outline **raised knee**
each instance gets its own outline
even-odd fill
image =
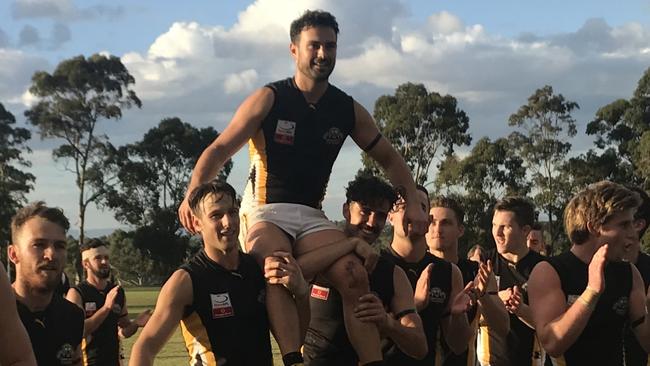
[[[341,263],[336,263],[333,269],[335,273],[332,273],[331,280],[334,286],[344,298],[350,296],[355,299],[369,291],[369,283],[368,274],[365,268],[360,264],[358,260],[343,258]]]

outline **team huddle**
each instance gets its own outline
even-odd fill
[[[366,109],[328,81],[336,60],[338,25],[333,15],[323,11],[307,11],[290,25],[290,52],[296,64],[295,76],[260,87],[242,103],[223,132],[200,156],[178,214],[185,229],[202,237],[203,249],[171,275],[162,288],[153,312],[145,311],[130,320],[124,289],[111,282],[109,250],[102,240],[88,240],[79,247],[86,278],[71,289],[62,288],[61,277],[66,258],[66,234],[70,224],[62,211],[39,202],[24,207],[12,218],[8,257],[16,265],[16,281],[10,285],[4,272],[0,273],[0,365],[121,365],[120,338],[130,337],[142,328],[129,357],[129,365],[153,365],[157,355],[180,324],[191,365],[273,365],[270,331],[276,339],[285,365],[492,365],[646,365],[650,348],[650,321],[646,315],[647,291],[650,281],[650,257],[640,252],[640,241],[650,223],[650,200],[643,190],[606,181],[595,183],[574,195],[564,210],[564,226],[572,246],[564,253],[549,258],[532,202],[523,197],[507,197],[497,202],[491,215],[495,248],[488,251],[477,245],[462,259],[457,245],[464,232],[465,214],[460,204],[447,196],[431,197],[426,188],[415,184],[405,161],[380,132]],[[382,167],[389,182],[371,175],[359,175],[347,184],[342,210],[345,221],[343,229],[326,218],[321,206],[335,159],[348,136]],[[214,180],[224,163],[245,144],[249,143],[250,175],[240,203],[236,190],[226,182]],[[376,243],[388,220],[394,230],[391,242],[381,250]]]

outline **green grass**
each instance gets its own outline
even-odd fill
[[[174,334],[156,357],[154,364],[160,366],[184,365],[188,364],[188,356],[179,326]],[[146,309],[153,309],[159,292],[159,288],[146,287],[134,288],[125,288],[129,315],[133,318],[142,311]],[[122,341],[124,352],[126,359],[124,363],[127,366],[130,355],[132,346],[139,335],[140,329],[137,333],[129,338]],[[282,365],[281,357],[275,340],[272,337],[272,347],[275,365]]]

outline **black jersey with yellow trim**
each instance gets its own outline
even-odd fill
[[[638,341],[635,334],[630,328],[629,323],[626,328],[624,341],[626,366],[648,366],[648,353],[644,351],[644,350]],[[644,289],[647,290],[650,285],[650,257],[647,253],[640,252],[635,265],[639,271],[643,279],[644,285]]]
[[[476,364],[476,336],[478,329],[477,306],[473,305],[467,313],[468,321],[473,332],[468,343],[468,349],[458,355],[452,351],[444,340],[444,335],[440,331],[438,338],[438,348],[437,352],[440,356],[441,362],[434,366],[472,366]],[[474,281],[478,273],[479,267],[478,263],[461,257],[456,265],[457,265],[462,275],[464,285]]]
[[[274,94],[274,102],[270,111],[263,121],[261,127],[249,141],[250,168],[247,187],[244,193],[244,201],[259,205],[269,203],[292,203],[306,205],[320,210],[333,165],[345,140],[353,130],[355,123],[354,103],[352,97],[330,84],[318,102],[314,104],[308,103],[292,77],[266,85]]]
[[[29,336],[36,359],[38,365],[61,366],[78,364],[80,355],[75,354],[82,341],[84,325],[84,316],[82,310],[76,305],[58,295],[54,295],[50,303],[44,311],[32,312],[21,302],[17,301],[18,314]]]
[[[486,254],[486,258],[491,260],[499,291],[507,289],[516,286],[521,289],[523,296],[523,302],[528,305],[527,283],[529,276],[536,264],[546,259],[540,254],[531,250],[524,256],[515,263],[508,260],[504,257],[495,249],[491,249]],[[507,357],[513,365],[523,365],[540,364],[542,355],[537,346],[538,342],[534,330],[513,314],[509,314],[510,318],[510,331],[507,336],[506,343],[506,347]],[[487,325],[484,341],[489,341],[490,331]]]
[[[303,351],[305,365],[312,366],[343,365],[357,365],[359,361],[355,351],[350,342],[344,324],[342,299],[339,292],[322,279],[317,279],[311,287],[310,304],[311,317],[305,340]],[[378,296],[385,308],[389,310],[394,296],[394,275],[395,265],[384,257],[380,257],[374,270],[369,276],[369,286],[371,291]]]
[[[580,365],[602,365],[615,366],[624,364],[623,349],[623,334],[624,326],[629,316],[629,297],[632,287],[632,273],[631,264],[624,262],[608,262],[605,267],[604,275],[605,281],[605,290],[599,297],[597,304],[584,329],[578,338],[556,362],[567,366]],[[558,274],[568,307],[572,305],[586,289],[588,281],[588,264],[583,262],[569,251],[560,255],[547,259]]]
[[[265,303],[265,282],[262,271],[252,257],[243,253],[239,253],[239,264],[236,270],[231,271],[211,260],[202,249],[194,258],[179,268],[189,273],[192,282],[193,298],[192,305],[185,309],[181,324],[182,332],[190,359],[188,363],[192,366],[200,365],[205,366],[224,365],[260,366],[273,365],[269,332],[269,326]]]
[[[105,319],[92,334],[83,341],[82,348],[83,366],[104,365],[118,365],[120,361],[120,341],[117,330],[119,317],[128,315],[124,312],[125,298],[125,294],[123,289],[119,288],[114,307]],[[71,289],[80,294],[86,318],[93,316],[97,310],[101,309],[104,305],[108,292],[116,286],[110,282],[104,289],[98,289],[87,281],[83,281]]]
[[[386,363],[392,365],[430,366],[435,364],[437,355],[437,338],[441,320],[450,300],[451,288],[451,263],[437,257],[427,252],[420,261],[412,263],[406,261],[390,248],[384,251],[382,255],[404,270],[413,289],[415,289],[419,277],[429,264],[433,264],[429,279],[429,305],[419,312],[427,341],[428,351],[427,355],[421,360],[414,359],[405,354],[394,344],[384,352]]]

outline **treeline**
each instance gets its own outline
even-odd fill
[[[587,153],[571,156],[572,140],[578,131],[572,113],[580,106],[547,86],[538,89],[505,121],[513,130],[508,136],[495,139],[481,137],[467,153],[459,154],[460,149],[471,146],[473,138],[468,132],[471,118],[458,106],[455,97],[427,90],[423,85],[408,83],[398,86],[394,94],[382,96],[375,103],[374,116],[382,132],[404,156],[416,179],[433,193],[456,196],[463,204],[467,214],[463,243],[467,246],[475,244],[492,245],[490,210],[496,200],[507,195],[528,195],[535,202],[557,252],[568,245],[562,226],[562,209],[570,196],[585,185],[603,179],[650,188],[650,72],[648,68],[630,98],[616,100],[596,111],[585,132],[595,138],[595,144]],[[112,211],[117,220],[133,229],[129,231],[117,230],[106,238],[111,248],[111,262],[121,280],[140,285],[160,283],[180,263],[200,248],[200,242],[182,230],[176,215],[195,162],[201,152],[219,133],[212,128],[197,128],[175,117],[165,118],[136,142],[117,147],[112,144],[108,135],[98,133],[98,124],[120,120],[124,109],[143,106],[134,89],[135,79],[116,56],[95,55],[88,57],[80,56],[62,61],[51,74],[41,71],[34,73],[30,90],[38,102],[25,112],[26,121],[44,138],[62,143],[52,151],[52,159],[72,173],[77,190],[78,217],[70,219],[79,223],[79,239],[69,238],[69,272],[81,273],[77,242],[85,237],[85,211],[90,204]],[[15,126],[16,118],[0,104],[0,207],[0,242],[3,247],[9,243],[9,221],[15,210],[26,202],[25,196],[33,187],[36,177],[23,171],[31,165],[26,157],[31,130]],[[380,174],[371,160],[364,156],[362,173]],[[233,168],[230,161],[220,174],[225,179]],[[2,250],[2,260],[6,260],[6,251]]]

